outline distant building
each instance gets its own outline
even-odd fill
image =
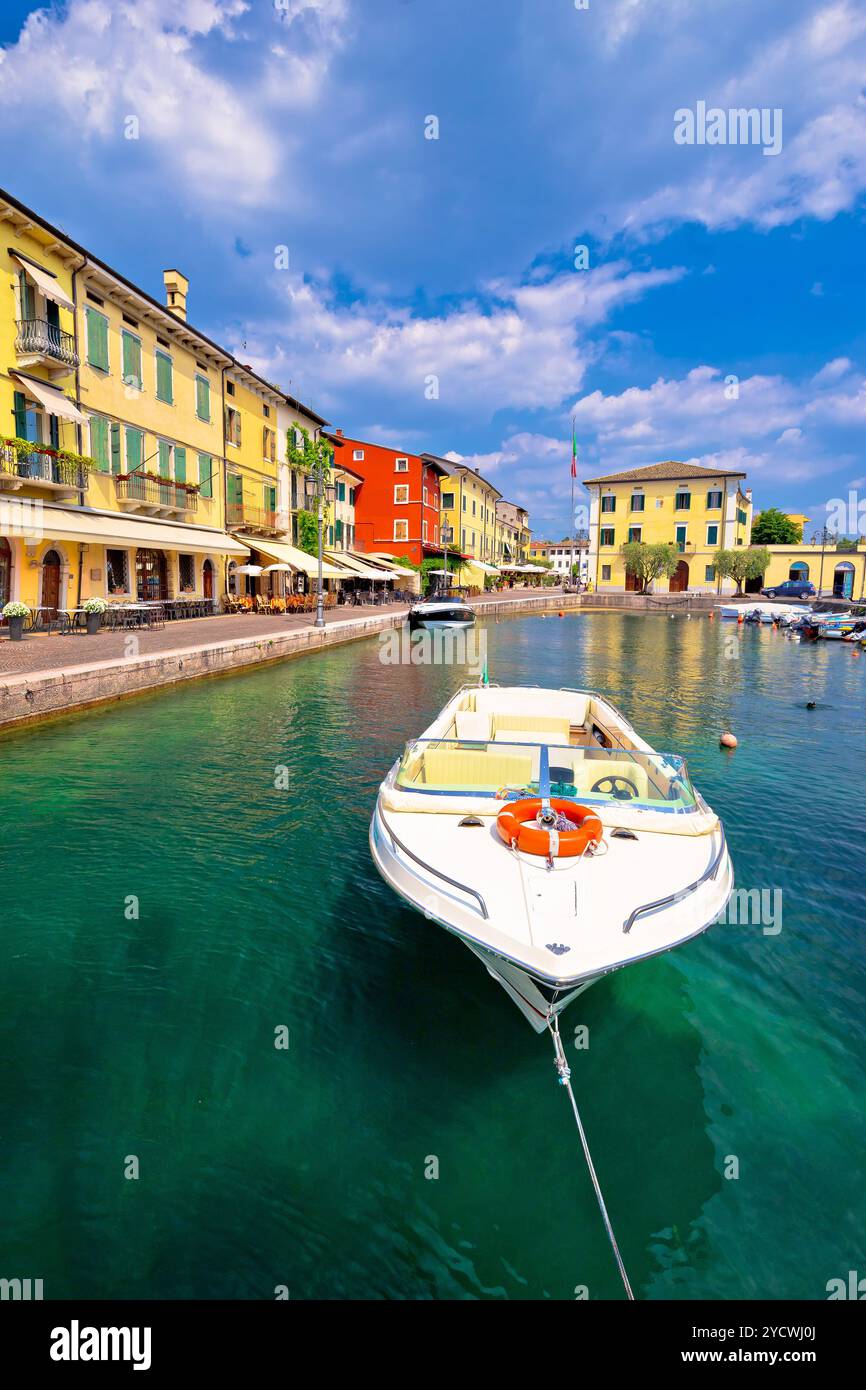
[[[354,549],[364,553],[384,553],[407,558],[415,564],[440,553],[440,480],[445,473],[443,465],[431,456],[420,456],[386,446],[348,437],[338,430],[336,435],[340,442],[340,466],[356,475],[359,479],[354,488]]]

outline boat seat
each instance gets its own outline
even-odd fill
[[[482,688],[469,692],[468,699],[473,709],[479,712],[487,712],[500,717],[504,714],[529,716],[533,727],[540,727],[537,721],[540,717],[566,718],[574,725],[585,724],[590,705],[590,697],[574,692],[531,689],[503,689],[495,687]]]
[[[569,743],[570,734],[570,720],[566,717],[547,716],[529,713],[525,714],[508,712],[493,714],[494,739],[501,740],[511,733],[517,741]],[[528,733],[532,733],[531,739],[523,736]]]
[[[527,786],[534,776],[532,755],[496,754],[487,751],[456,748],[426,748],[423,755],[423,781],[425,785],[447,789],[496,789],[501,786]]]
[[[488,714],[459,710],[455,714],[456,737],[459,741],[464,742],[488,743],[491,739],[491,720]]]
[[[495,742],[518,744],[547,744],[553,746],[569,746],[569,734],[566,721],[561,722],[567,726],[563,729],[530,728],[512,729],[501,729],[497,726],[493,736]],[[557,723],[561,721],[550,721]]]

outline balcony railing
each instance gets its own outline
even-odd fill
[[[278,512],[243,503],[227,503],[226,514],[227,526],[234,529],[260,533],[280,534],[283,529]]]
[[[197,510],[199,485],[180,483],[174,480],[141,473],[119,474],[115,478],[116,498],[128,510],[142,511],[153,515],[162,513],[193,512]]]
[[[42,449],[36,444],[32,452],[25,452],[19,447],[2,440],[0,444],[0,487],[12,481],[12,485],[17,491],[26,481],[52,490],[73,491],[87,490],[89,474],[88,464],[65,454],[62,450]]]
[[[49,358],[64,365],[71,371],[79,366],[79,356],[75,349],[74,336],[44,319],[24,319],[17,321],[17,333],[15,345],[16,353],[20,355]]]

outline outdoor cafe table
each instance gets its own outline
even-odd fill
[[[29,621],[27,625],[27,631],[33,631],[37,630],[42,626],[42,614],[50,614],[57,611],[50,606],[32,606],[31,613]]]

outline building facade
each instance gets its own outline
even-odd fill
[[[501,500],[501,493],[475,470],[458,463],[436,459],[445,471],[441,485],[441,522],[452,527],[454,548],[464,557],[491,565],[495,564],[497,545],[496,504]],[[429,460],[433,455],[424,455]]]
[[[715,551],[749,544],[752,518],[751,492],[744,489],[745,474],[670,461],[587,480],[583,483],[590,495],[590,514],[587,577],[598,591],[632,590],[638,586],[626,570],[620,547],[628,541],[674,544],[681,556],[676,573],[669,579],[655,580],[656,592],[731,592],[736,587],[731,580],[720,581],[712,564]]]
[[[497,527],[495,547],[496,553],[495,563],[523,564],[528,562],[531,537],[528,512],[518,505],[501,498],[495,504]]]
[[[416,565],[440,553],[440,480],[444,471],[440,462],[431,456],[420,456],[346,436],[339,431],[336,436],[342,447],[340,457],[345,459],[345,466],[361,479],[355,488],[355,548],[362,553],[385,553],[406,558]]]

